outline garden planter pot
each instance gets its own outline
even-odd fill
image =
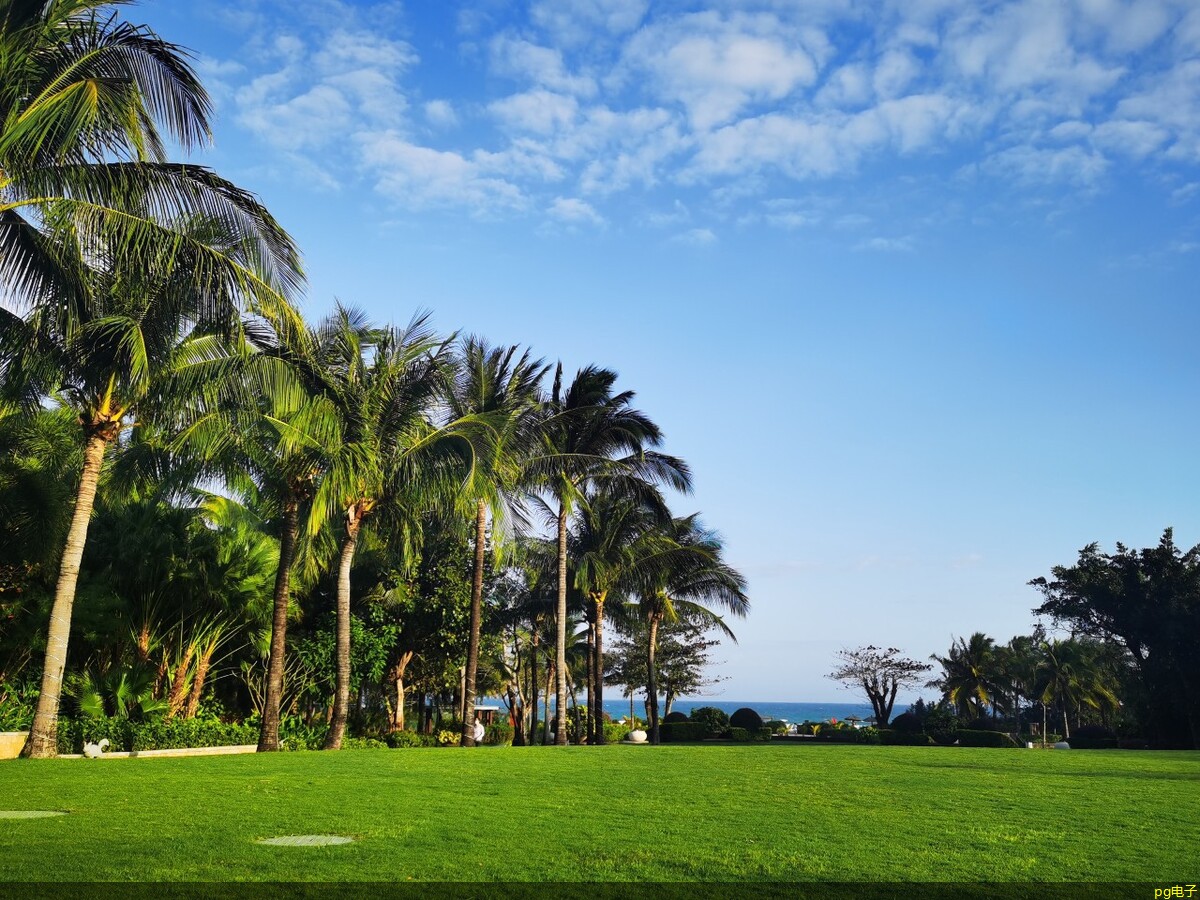
[[[0,760],[9,759],[14,759],[18,757],[25,743],[28,736],[28,732],[22,731],[20,732],[0,732]]]

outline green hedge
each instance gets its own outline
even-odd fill
[[[1016,747],[1019,745],[1007,734],[1002,732],[969,730],[965,729],[958,732],[958,741],[960,746],[969,747]]]
[[[678,722],[664,722],[660,724],[660,737],[663,743],[694,742],[704,740],[708,735],[708,729],[705,723],[685,721]]]
[[[739,727],[731,727],[728,732],[728,735],[730,739],[736,742],[749,742],[751,739],[751,734],[747,729]]]
[[[1103,737],[1075,736],[1068,739],[1072,749],[1089,750],[1097,750],[1118,749],[1119,745],[1118,739],[1114,737]]]
[[[259,736],[258,729],[251,724],[225,723],[211,719],[185,719],[159,720],[139,723],[120,718],[102,719],[60,720],[58,730],[58,751],[63,754],[82,753],[84,743],[98,743],[103,739],[109,740],[108,752],[137,751],[256,744]]]
[[[878,734],[879,742],[884,745],[921,746],[928,746],[934,743],[933,739],[929,736],[921,733],[913,734],[887,729],[879,729]]]

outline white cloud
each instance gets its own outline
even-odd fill
[[[984,170],[998,177],[1011,179],[1023,186],[1065,183],[1087,188],[1093,187],[1109,168],[1109,162],[1098,152],[1075,146],[1063,148],[1040,148],[1026,145],[1007,149],[992,156],[981,165]]]
[[[551,217],[559,221],[572,224],[604,225],[604,220],[590,204],[578,198],[572,198],[556,197],[547,211]]]
[[[568,45],[575,45],[594,40],[598,30],[609,35],[617,35],[629,32],[637,27],[645,15],[649,6],[649,0],[571,0],[565,3],[560,0],[538,0],[531,7],[531,18],[535,24],[551,33],[556,39]]]
[[[395,201],[416,208],[463,205],[481,212],[489,212],[501,209],[521,209],[527,204],[521,189],[488,168],[487,161],[470,159],[456,152],[436,150],[412,144],[396,133],[386,132],[361,137],[362,159],[372,174],[380,191]]]
[[[566,68],[562,53],[558,49],[537,45],[525,40],[503,35],[493,39],[490,47],[493,68],[496,72],[530,82],[540,88],[584,96],[591,96],[596,93],[597,85],[591,76],[571,74]]]
[[[431,100],[423,104],[423,110],[427,121],[435,126],[443,128],[455,127],[458,123],[458,117],[452,104],[445,100]]]
[[[513,130],[548,135],[562,129],[573,121],[578,109],[578,104],[574,97],[540,89],[510,96],[489,105],[489,111],[508,128]]]
[[[788,31],[776,17],[767,13],[756,16],[736,14],[727,19],[714,12],[699,13],[643,28],[629,43],[624,62],[636,73],[648,73],[655,91],[666,101],[684,105],[694,126],[701,131],[729,121],[750,104],[781,101],[798,88],[815,82],[818,66],[802,40],[789,40]]]

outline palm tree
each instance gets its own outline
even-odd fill
[[[658,562],[663,559],[661,533],[671,522],[670,513],[656,490],[650,484],[631,491],[629,481],[607,482],[584,495],[574,517],[569,542],[569,551],[575,574],[574,586],[585,598],[585,614],[589,627],[587,739],[589,743],[604,743],[603,697],[604,665],[603,646],[605,606],[609,599],[637,592],[653,581]]]
[[[568,519],[587,486],[608,479],[635,479],[648,483],[665,483],[680,491],[691,490],[690,473],[684,461],[649,450],[662,444],[661,430],[643,413],[630,407],[634,396],[632,391],[612,392],[617,375],[612,371],[592,366],[581,369],[564,391],[561,362],[556,369],[554,384],[542,430],[543,453],[529,463],[528,472],[554,500],[557,509],[552,510],[557,526],[557,566],[558,588],[556,610],[556,696],[557,744],[567,744],[567,673]]]
[[[450,341],[439,339],[428,326],[428,316],[418,316],[403,329],[385,328],[370,336],[362,316],[339,307],[323,329],[330,410],[334,417],[333,437],[324,447],[327,471],[316,492],[309,532],[315,533],[328,518],[341,518],[343,531],[339,555],[336,625],[336,683],[333,714],[325,749],[340,749],[346,726],[350,691],[350,575],[361,529],[368,518],[382,511],[389,515],[394,532],[413,528],[418,505],[431,494],[446,493],[461,484],[474,484],[476,452],[484,417],[452,409],[442,422],[435,420],[436,406],[447,393],[451,377]]]
[[[642,593],[638,610],[649,627],[647,654],[647,699],[651,727],[650,738],[653,743],[659,742],[657,666],[656,658],[658,629],[663,621],[675,621],[683,611],[691,618],[717,628],[734,640],[734,634],[711,606],[716,606],[737,617],[743,617],[749,612],[749,601],[745,593],[745,577],[723,560],[723,543],[719,535],[703,526],[698,515],[675,518],[661,535],[650,567],[654,574],[653,588]]]
[[[939,688],[947,700],[956,706],[961,715],[979,718],[985,714],[989,705],[994,707],[1000,700],[1002,694],[994,639],[980,632],[976,632],[967,639],[959,638],[953,643],[947,656],[942,657],[935,654],[930,657],[942,665],[943,671],[942,677],[929,681],[928,686]]]
[[[452,415],[462,420],[473,419],[487,422],[491,439],[465,500],[473,500],[475,529],[469,642],[464,680],[461,746],[474,747],[473,719],[482,617],[482,593],[486,555],[486,533],[489,508],[494,526],[509,516],[515,491],[523,473],[524,463],[533,451],[541,399],[540,384],[549,367],[531,358],[528,350],[518,356],[518,346],[492,348],[479,338],[468,338],[463,342],[459,375],[449,400]],[[493,545],[498,546],[498,529],[493,527]]]
[[[1105,669],[1103,646],[1095,642],[1072,638],[1067,640],[1055,639],[1041,643],[1038,686],[1039,698],[1044,708],[1049,704],[1059,705],[1062,716],[1064,740],[1070,738],[1069,712],[1074,709],[1078,720],[1078,713],[1085,706],[1096,710],[1109,711],[1115,708],[1118,702],[1112,681]]]
[[[186,151],[209,142],[211,103],[181,47],[162,40],[150,28],[121,21],[114,12],[122,0],[0,0],[0,280],[11,298],[35,305],[56,299],[66,326],[91,298],[87,259],[72,247],[122,246],[133,256],[177,253],[194,256],[195,283],[214,293],[217,286],[275,305],[281,289],[296,290],[301,279],[297,253],[290,239],[254,197],[204,167],[167,162],[167,145],[174,144]],[[215,224],[224,242],[180,231],[180,221],[198,215]]]
[[[161,41],[153,32],[98,14],[108,3],[68,0],[37,3],[0,1],[0,285],[26,315],[0,308],[0,381],[9,397],[29,406],[54,395],[77,412],[86,437],[81,478],[62,558],[51,615],[41,691],[25,756],[54,756],[59,703],[77,579],[100,472],[108,449],[170,379],[176,394],[199,388],[246,305],[282,310],[301,280],[298,255],[290,239],[255,198],[203,168],[166,164],[161,127],[185,149],[208,138],[208,100],[179,48]]]
[[[175,461],[184,460],[206,476],[222,481],[227,490],[251,507],[278,532],[279,551],[274,580],[267,671],[263,689],[259,751],[277,751],[285,685],[287,624],[291,613],[291,585],[303,538],[302,521],[312,502],[326,464],[326,449],[336,437],[336,422],[327,393],[327,383],[319,333],[288,316],[271,316],[253,323],[237,365],[214,383],[220,401],[191,407],[183,417],[169,448]]]

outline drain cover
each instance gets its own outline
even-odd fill
[[[324,834],[325,835],[290,835],[259,839],[257,843],[273,846],[283,846],[306,847],[341,845],[353,842],[354,838],[348,836]]]
[[[40,810],[0,810],[0,819],[33,819],[54,817],[66,815],[66,811]]]

